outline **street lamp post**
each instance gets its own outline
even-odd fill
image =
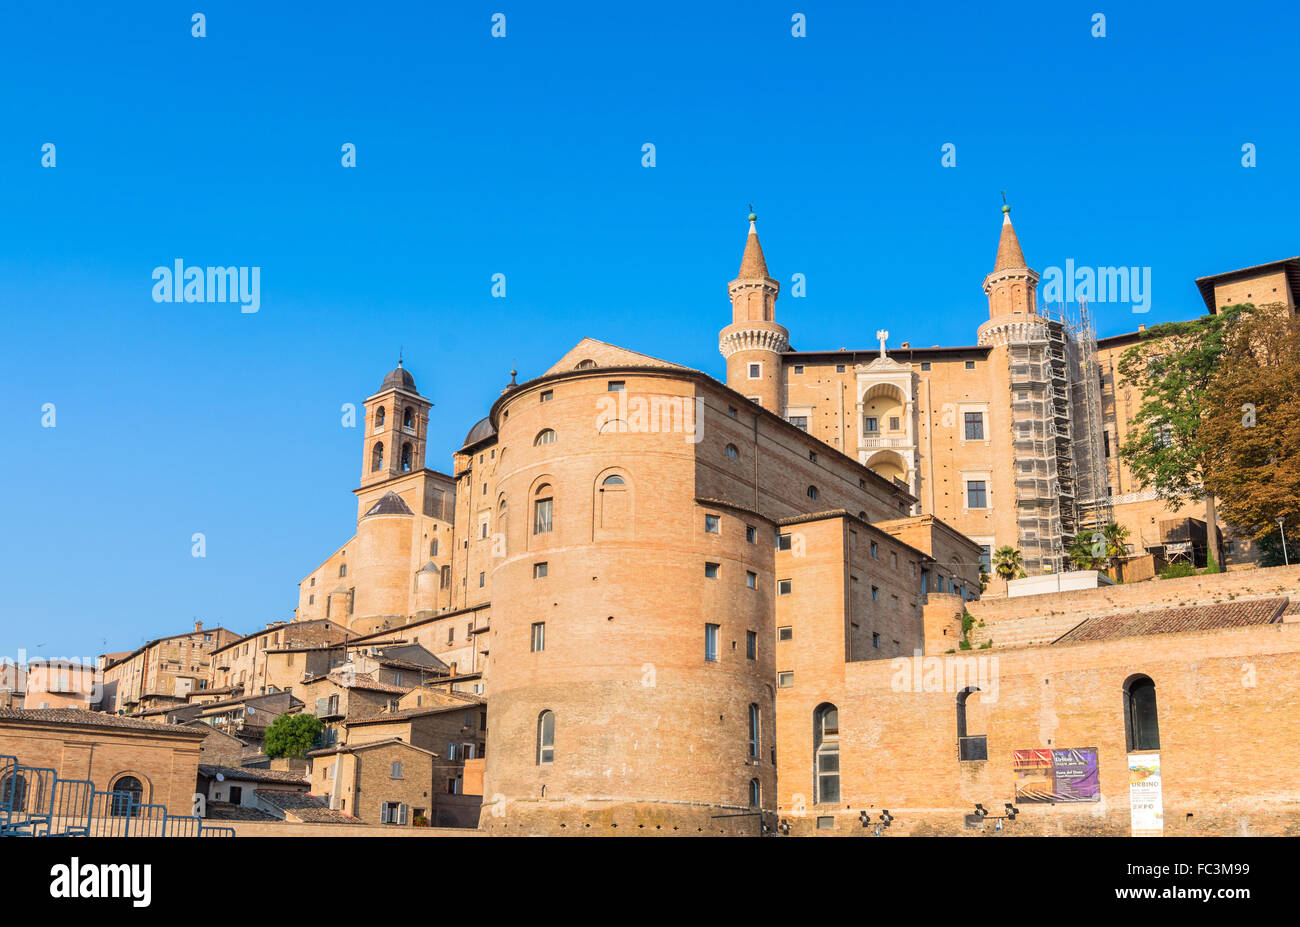
[[[1285,565],[1289,565],[1289,557],[1286,544],[1284,528],[1284,517],[1278,517],[1276,520],[1279,526],[1284,554]]]

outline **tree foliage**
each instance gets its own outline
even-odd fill
[[[1009,545],[1005,545],[994,552],[993,557],[993,564],[996,574],[1005,581],[1015,578],[1024,578],[1026,574],[1024,569],[1022,553],[1017,549]]]
[[[1132,422],[1132,431],[1119,453],[1140,483],[1152,489],[1172,509],[1189,499],[1203,499],[1212,449],[1203,428],[1207,417],[1207,395],[1232,331],[1249,306],[1233,306],[1195,320],[1158,324],[1141,333],[1142,340],[1122,354],[1118,367],[1124,383],[1142,392],[1142,402]]]
[[[1219,500],[1219,509],[1225,520],[1249,532],[1257,542],[1278,534],[1277,517],[1283,517],[1289,527],[1300,527],[1300,321],[1292,313],[1270,309],[1246,315],[1227,335],[1219,368],[1206,394],[1206,414],[1201,427],[1201,440],[1206,444],[1206,486]]]
[[[315,742],[323,727],[322,722],[312,714],[283,714],[277,717],[266,730],[264,748],[266,755],[273,758],[278,757],[302,758]]]

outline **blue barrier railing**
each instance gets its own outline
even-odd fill
[[[109,837],[120,836],[231,837],[236,834],[232,827],[205,825],[200,817],[190,815],[170,815],[164,805],[141,802],[132,792],[97,790],[92,781],[60,778],[54,769],[22,766],[14,756],[0,754],[0,836],[22,836]]]

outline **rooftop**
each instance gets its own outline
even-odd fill
[[[1187,606],[1118,614],[1087,619],[1055,640],[1054,644],[1092,642],[1151,635],[1246,627],[1279,622],[1290,600],[1282,597],[1199,606]]]

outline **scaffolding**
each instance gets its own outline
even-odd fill
[[[1105,455],[1101,371],[1097,358],[1098,353],[1094,323],[1086,302],[1081,300],[1076,313],[1071,317],[1062,310],[1062,326],[1068,326],[1071,346],[1070,372],[1072,414],[1076,423],[1072,450],[1077,484],[1077,532],[1090,532],[1101,530],[1113,520],[1113,509],[1109,491],[1108,469]]]
[[[1041,316],[1036,324],[1026,325],[1008,345],[1010,374],[1013,457],[1017,529],[1024,568],[1029,575],[1058,571],[1062,566],[1065,546],[1063,502],[1069,498],[1069,517],[1073,517],[1073,482],[1069,456],[1070,414],[1067,377],[1068,369],[1063,328],[1047,316]]]

